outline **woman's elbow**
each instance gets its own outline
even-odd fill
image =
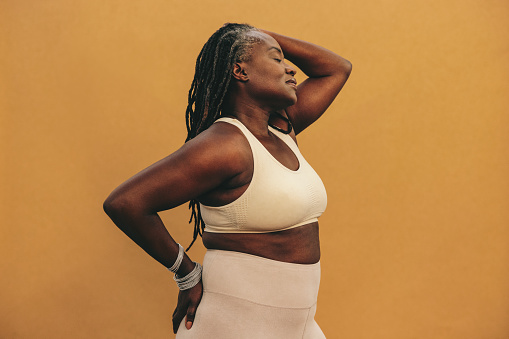
[[[342,58],[342,60],[339,67],[340,71],[348,77],[350,74],[352,70],[352,64],[349,60]]]
[[[118,194],[112,193],[106,199],[103,204],[103,209],[106,214],[114,221],[120,217],[129,214],[133,212],[133,203],[123,196]]]
[[[110,194],[103,203],[103,209],[105,213],[109,216],[114,213],[114,211],[118,208],[114,199]]]
[[[348,79],[352,70],[352,63],[348,60],[338,55],[337,54],[333,64],[331,64],[330,69],[330,73],[329,75],[334,77],[338,79],[342,83]]]

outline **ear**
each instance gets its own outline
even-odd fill
[[[233,67],[232,75],[235,79],[240,81],[242,82],[246,82],[250,79],[249,78],[246,71],[244,66],[243,63],[235,63]]]

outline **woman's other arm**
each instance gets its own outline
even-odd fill
[[[309,77],[298,86],[297,95],[298,99],[296,104],[287,108],[286,112],[294,127],[296,135],[309,126],[321,116],[333,101],[340,91],[349,77],[352,67],[351,63],[342,57],[324,48],[314,44],[261,29],[261,31],[271,36],[278,42],[282,49],[285,57],[293,63]]]
[[[233,136],[222,133],[214,133],[217,127],[213,126],[192,140],[183,145],[179,150],[135,175],[115,189],[104,202],[104,210],[116,225],[130,238],[151,256],[166,267],[172,266],[178,254],[178,245],[169,234],[157,213],[178,206],[219,186],[241,172],[245,164],[239,156],[238,143]],[[193,321],[195,312],[201,298],[202,286],[201,283],[188,290],[180,292],[178,304],[174,314],[173,327],[175,332],[184,316],[187,315],[186,327],[189,327],[187,321]],[[183,260],[177,275],[184,276],[194,269],[194,264],[186,254]]]

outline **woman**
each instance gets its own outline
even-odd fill
[[[314,319],[320,274],[320,254],[317,217],[325,210],[326,198],[323,183],[298,151],[295,136],[319,118],[341,90],[351,71],[350,62],[328,50],[310,43],[240,24],[225,24],[210,37],[198,57],[195,76],[189,94],[189,104],[186,112],[188,132],[186,143],[177,151],[137,174],[115,189],[104,203],[104,208],[115,224],[150,255],[173,272],[180,290],[176,309],[173,315],[173,329],[178,338],[325,338]],[[199,233],[207,250],[203,263],[203,276],[200,265],[192,261],[168,233],[157,213],[177,206],[189,201],[195,223],[194,243]],[[287,57],[309,77],[299,86],[294,78],[296,70],[284,62]]]

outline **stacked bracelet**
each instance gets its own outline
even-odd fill
[[[195,286],[201,279],[202,270],[202,266],[200,264],[195,262],[195,268],[189,273],[185,276],[184,277],[180,277],[176,274],[175,273],[174,279],[176,282],[178,286],[179,290],[186,290],[191,288]]]
[[[174,273],[176,273],[180,267],[181,264],[183,259],[184,253],[184,248],[179,244],[178,243],[179,249],[179,251],[176,259],[174,263],[171,267],[167,268],[170,271]]]

